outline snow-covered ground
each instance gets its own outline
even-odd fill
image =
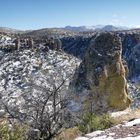
[[[140,140],[140,136],[132,137],[121,138],[115,139],[112,137],[100,136],[102,137],[95,137],[90,139],[85,137],[81,137],[74,139],[77,140]]]
[[[13,45],[13,47],[15,43],[13,43],[13,39],[14,40],[11,36],[10,38],[10,35],[4,35],[0,34],[0,47],[9,45]]]
[[[34,95],[34,97],[42,92],[43,88],[46,89],[52,90],[54,83],[57,87],[62,81],[63,80],[67,79],[66,80],[63,86],[64,90],[61,96],[64,96],[68,87],[70,80],[79,64],[80,64],[80,60],[76,58],[61,51],[54,51],[50,50],[47,52],[40,51],[29,49],[24,49],[26,50],[15,51],[8,53],[4,53],[2,50],[0,53],[0,64],[1,62],[0,69],[0,103],[3,104],[3,103],[10,107],[12,111],[17,109],[18,110],[23,113],[25,113],[24,107],[22,107],[26,104],[26,100],[30,100]],[[51,110],[51,103],[48,102],[48,111]],[[4,110],[3,109],[1,105],[0,110]],[[43,94],[42,97],[43,99]]]

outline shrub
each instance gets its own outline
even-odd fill
[[[0,140],[25,140],[26,139],[26,135],[27,129],[25,126],[22,126],[18,124],[15,124],[10,127],[10,125],[6,122],[8,121],[3,121],[1,122],[0,123]]]
[[[92,132],[98,130],[102,130],[110,127],[114,125],[115,125],[115,120],[108,115],[107,114],[97,115],[92,113],[88,113],[90,114],[85,115],[82,120],[81,123],[78,124],[78,127],[80,131],[84,134]]]

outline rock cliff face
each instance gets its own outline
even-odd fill
[[[135,83],[140,83],[140,43],[137,44],[137,45],[132,48],[132,52],[129,57],[129,62],[128,60],[129,64],[128,62],[130,71],[129,74],[129,78],[130,76],[131,80],[137,82]]]
[[[130,106],[131,101],[129,97],[128,97],[126,76],[128,72],[127,66],[125,62],[126,61],[123,61],[121,57],[122,51],[122,46],[120,38],[116,35],[112,33],[102,33],[102,34],[98,36],[94,39],[92,40],[83,60],[79,68],[75,74],[74,78],[70,85],[70,92],[75,96],[74,101],[70,102],[75,106],[82,106],[82,108],[91,109],[93,109],[90,111],[104,111],[112,109],[122,110]]]
[[[123,58],[127,63],[129,70],[129,74],[127,78],[132,81],[140,83],[140,81],[138,77],[140,76],[140,71],[138,71],[138,69],[139,65],[135,65],[135,68],[133,65],[132,59],[134,60],[135,58],[134,51],[136,47],[140,42],[140,32],[137,28],[137,30],[133,30],[114,32],[116,34],[119,36],[120,36],[122,44],[122,56]],[[72,54],[77,57],[82,59],[83,61],[85,54],[85,53],[90,45],[89,46],[91,38],[95,38],[98,33],[92,33],[90,34],[85,34],[80,37],[70,37],[62,38],[63,49],[68,53]],[[137,61],[139,59],[138,57]]]
[[[128,65],[129,71],[128,79],[134,82],[139,83],[140,81],[139,79],[140,73],[139,69],[140,67],[138,62],[140,61],[139,54],[139,48],[140,38],[140,34],[139,32],[129,33],[129,32],[124,34],[120,33],[119,33],[122,39],[123,52],[122,53],[123,58],[125,59]]]
[[[73,37],[66,37],[61,39],[62,41],[63,46],[62,44],[62,46],[64,51],[75,56],[76,57],[80,58],[84,59],[83,58],[88,47],[89,45],[89,41],[90,43],[91,37],[89,36],[75,36]]]

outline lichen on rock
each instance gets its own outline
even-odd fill
[[[125,62],[121,57],[122,53],[122,46],[120,38],[116,35],[112,33],[100,33],[102,34],[98,35],[95,39],[91,40],[90,46],[89,46],[84,58],[84,59],[80,65],[78,70],[76,71],[73,79],[69,87],[70,91],[69,95],[70,94],[72,94],[73,98],[71,98],[73,103],[79,104],[84,110],[90,109],[92,108],[91,112],[92,111],[97,111],[118,110],[122,110],[127,108],[131,104],[131,100],[128,96],[127,85],[126,75],[128,74],[128,70],[127,66]]]

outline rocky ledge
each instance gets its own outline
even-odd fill
[[[76,138],[75,140],[139,140],[140,138],[140,120],[139,118],[137,119],[131,120],[127,122],[125,122],[123,123],[110,128],[103,131],[95,131],[91,133],[84,135],[86,136]]]

